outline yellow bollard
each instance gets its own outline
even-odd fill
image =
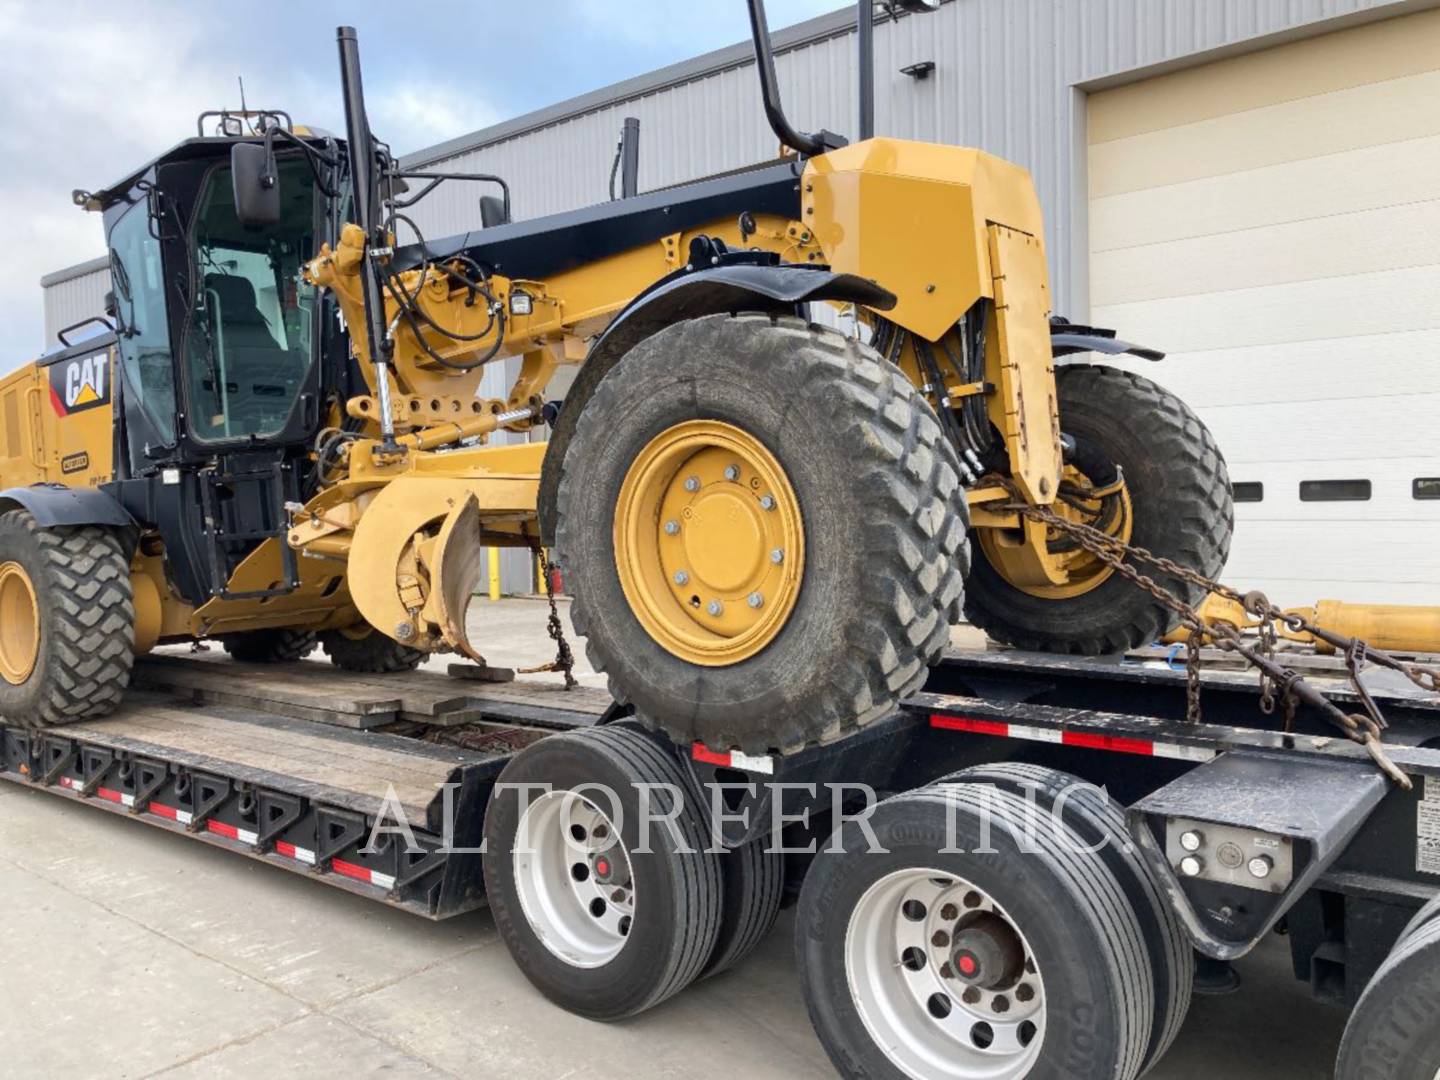
[[[498,601],[501,597],[501,572],[500,551],[498,547],[492,546],[488,548],[489,596],[491,600]]]

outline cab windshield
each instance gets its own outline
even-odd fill
[[[300,281],[301,266],[314,254],[317,219],[314,177],[305,161],[295,159],[279,163],[282,214],[277,226],[259,229],[242,227],[236,215],[230,166],[212,168],[202,188],[190,231],[192,303],[184,334],[184,357],[191,432],[198,441],[267,439],[284,431],[313,364],[315,349],[314,291]]]

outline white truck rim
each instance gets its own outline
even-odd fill
[[[893,872],[873,884],[854,907],[845,938],[845,963],[850,992],[871,1038],[897,1068],[915,1078],[949,1077],[970,1080],[1007,1080],[1027,1075],[1038,1057],[1045,1033],[1045,997],[1042,976],[1028,942],[1013,921],[984,890],[941,870],[915,868]]]
[[[625,946],[635,917],[635,891],[629,855],[610,818],[591,801],[572,791],[552,791],[532,802],[522,816],[512,860],[518,895],[526,919],[542,943],[564,962],[579,968],[596,968],[611,962]]]

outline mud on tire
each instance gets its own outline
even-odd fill
[[[580,418],[562,467],[557,503],[557,548],[574,598],[572,617],[595,670],[607,672],[611,694],[676,740],[759,753],[830,741],[887,713],[899,699],[919,688],[959,617],[968,558],[967,513],[957,460],[931,408],[905,376],[866,346],[793,317],[714,315],[672,325],[637,345],[600,383]],[[618,494],[631,463],[652,438],[680,423],[701,419],[723,420],[763,440],[794,488],[804,522],[806,559],[800,590],[786,624],[761,652],[728,666],[698,666],[670,653],[649,635],[632,611],[617,573],[613,527]]]
[[[29,512],[17,509],[0,514],[0,562],[18,562],[34,588],[40,628],[39,652],[32,674],[19,686],[0,679],[0,718],[28,727],[46,727],[109,715],[120,703],[131,679],[135,614],[128,555],[118,533],[101,527],[42,528]]]

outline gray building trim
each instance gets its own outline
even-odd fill
[[[109,261],[107,256],[101,256],[52,272],[41,277],[40,284],[42,288],[48,288],[93,273],[108,269]]]

